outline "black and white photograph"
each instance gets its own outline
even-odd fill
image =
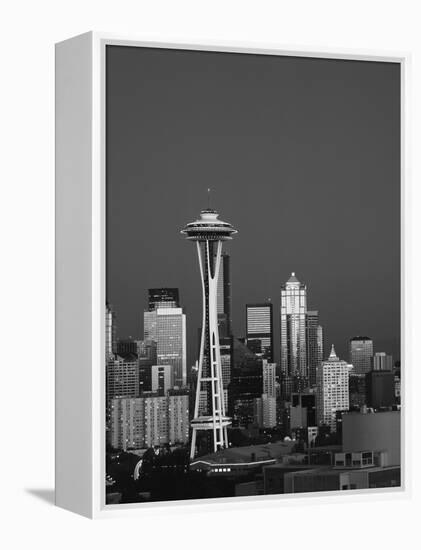
[[[115,45],[105,46],[105,230],[106,234],[105,375],[105,489],[107,505],[243,497],[381,489],[393,490],[401,488],[401,374],[406,370],[401,355],[401,64],[393,62]]]

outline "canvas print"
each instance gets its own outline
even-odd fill
[[[401,487],[401,375],[400,318],[400,65],[396,63],[110,45],[106,49],[106,347],[104,351],[105,377],[106,503],[110,505],[164,501],[392,488]]]

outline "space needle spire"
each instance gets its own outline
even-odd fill
[[[196,450],[196,439],[198,431],[210,431],[213,436],[213,452],[228,446],[227,428],[231,423],[231,419],[226,415],[224,399],[217,315],[217,290],[223,241],[230,240],[237,231],[229,223],[219,220],[217,211],[210,207],[210,189],[208,189],[208,208],[202,210],[199,219],[186,225],[181,232],[189,240],[196,242],[202,286],[203,313],[201,339],[194,416],[191,422],[192,436],[190,458],[194,458]],[[200,396],[206,394],[206,406],[199,407]]]

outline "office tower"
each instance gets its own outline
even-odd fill
[[[276,397],[271,397],[266,394],[262,394],[261,397],[256,398],[253,400],[254,410],[254,423],[260,428],[275,428],[277,421]]]
[[[157,304],[154,311],[144,311],[144,340],[152,340],[156,342],[156,365],[166,365],[171,364],[174,368],[174,385],[180,387],[186,386],[187,380],[186,334],[186,318],[182,308],[176,307],[161,307]]]
[[[185,444],[188,442],[189,420],[188,395],[170,390],[167,396],[161,396],[152,393],[138,398],[116,398],[111,401],[111,431],[110,440],[112,447],[123,450],[147,448],[165,445]]]
[[[106,395],[107,403],[112,399],[118,397],[137,397],[139,394],[139,374],[137,361],[131,362],[126,362],[121,359],[117,359],[108,361],[106,367]]]
[[[231,380],[231,372],[233,360],[232,358],[233,354],[233,336],[228,337],[220,338],[220,354],[221,362],[222,382],[224,390],[228,388]]]
[[[157,345],[156,341],[152,340],[137,340],[137,354],[139,358],[150,360],[152,364],[156,364],[157,358]]]
[[[125,339],[118,339],[116,346],[117,351],[117,355],[124,358],[129,357],[136,358],[138,353],[138,341],[131,338]]]
[[[373,370],[378,371],[393,371],[393,357],[390,355],[388,355],[384,352],[376,352],[373,357]]]
[[[152,391],[152,366],[157,364],[157,345],[155,341],[151,340],[137,340],[138,347],[137,350],[138,355],[139,373],[139,395],[142,395],[143,393]]]
[[[217,313],[219,333],[219,337],[227,337],[231,335],[231,292],[230,269],[230,256],[225,253],[221,254],[220,268],[217,286]]]
[[[317,390],[316,405],[317,421],[318,425],[326,425],[330,426],[332,431],[336,431],[336,412],[349,410],[349,373],[353,366],[344,361],[340,360],[336,355],[333,344],[328,361],[323,361],[317,370]]]
[[[234,363],[228,397],[229,401],[229,409],[233,425],[246,428],[254,422],[255,409],[254,405],[255,399],[260,398],[263,393],[263,360],[250,352],[244,344],[237,340],[234,344]]]
[[[266,359],[271,363],[273,362],[273,320],[272,305],[269,301],[268,303],[254,304],[246,304],[246,324],[247,342],[250,340],[260,340],[262,357]]]
[[[390,407],[395,404],[395,385],[394,374],[392,370],[374,370],[366,374],[367,398],[367,405],[372,408],[377,409],[385,407]]]
[[[106,360],[114,359],[116,352],[116,335],[115,314],[112,308],[109,304],[106,304],[105,321],[106,335],[105,339],[106,345]]]
[[[307,393],[303,394],[299,393],[294,393],[291,395],[290,416],[290,429],[305,428],[316,426],[316,393]]]
[[[281,371],[283,375],[298,377],[306,379],[308,376],[306,342],[306,324],[307,302],[307,293],[306,286],[297,279],[294,272],[290,278],[281,288],[280,330],[281,342],[280,352],[281,360]]]
[[[167,308],[174,307],[179,308],[179,288],[157,288],[155,289],[148,289],[148,305],[149,311],[154,311],[158,307],[163,307]]]
[[[181,232],[188,239],[196,242],[201,277],[203,296],[203,308],[202,331],[194,416],[191,424],[192,428],[191,459],[195,454],[197,432],[202,430],[213,434],[213,452],[228,446],[227,429],[231,422],[225,413],[222,378],[217,311],[217,289],[221,258],[223,241],[232,239],[232,235],[237,232],[231,225],[218,219],[218,213],[214,210],[209,208],[201,211],[200,219],[188,224]],[[199,407],[200,393],[203,389],[207,390],[208,401],[207,414],[199,416]]]
[[[262,365],[263,387],[263,393],[270,397],[276,398],[276,363],[269,363],[267,360],[263,359]]]
[[[319,316],[318,311],[307,311],[306,316],[306,341],[307,359],[309,383],[310,386],[315,386],[316,382],[316,376],[317,368],[321,363],[323,359],[323,329],[319,322]]]
[[[359,374],[364,374],[368,372],[372,369],[373,345],[373,341],[369,337],[363,336],[356,336],[351,339],[349,343],[349,359],[354,368],[354,373]]]
[[[168,390],[172,389],[174,385],[173,378],[173,365],[153,365],[151,368],[151,380],[152,392],[156,392],[160,395],[165,395]]]
[[[363,406],[367,405],[367,399],[366,374],[356,374],[351,371],[349,377],[349,398],[350,410],[360,410]]]
[[[180,387],[185,387],[187,382],[186,332],[186,317],[181,308],[156,308],[157,320],[157,365],[172,365],[174,369],[174,385]]]

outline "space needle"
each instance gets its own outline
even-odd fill
[[[187,224],[181,232],[189,240],[196,242],[202,286],[203,310],[202,327],[194,416],[191,422],[192,434],[190,458],[194,458],[196,450],[196,439],[198,431],[211,431],[213,438],[213,452],[228,446],[227,428],[231,423],[231,419],[226,415],[223,389],[217,314],[217,290],[223,241],[231,240],[236,231],[231,224],[218,219],[218,212],[210,207],[201,211],[200,218],[193,222]],[[206,396],[206,400],[201,400],[201,396]]]

